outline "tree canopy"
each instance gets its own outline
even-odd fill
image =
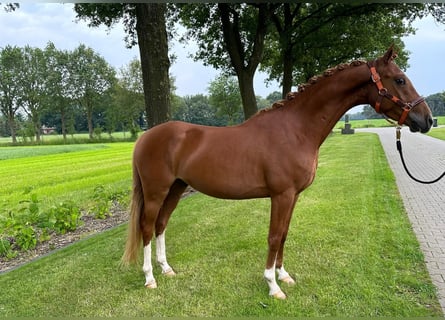
[[[93,27],[103,24],[109,27],[122,20],[127,33],[126,42],[127,46],[139,45],[143,85],[144,91],[146,114],[146,121],[149,127],[153,126],[166,121],[170,118],[170,89],[169,72],[170,62],[168,52],[168,35],[166,25],[167,6],[163,3],[125,3],[121,4],[113,3],[89,3],[85,4],[75,4],[74,8],[77,13],[77,18],[89,21],[89,26]]]
[[[39,139],[41,124],[57,124],[64,135],[77,129],[88,130],[92,138],[95,128],[104,128],[110,133],[117,128],[136,132],[140,126],[152,126],[173,118],[202,124],[223,125],[238,123],[242,120],[239,113],[241,103],[245,119],[250,117],[257,109],[280,98],[276,92],[265,100],[255,95],[253,84],[254,74],[259,68],[269,74],[269,79],[281,82],[283,90],[280,95],[286,94],[296,85],[331,66],[353,59],[372,59],[394,43],[399,50],[398,64],[405,69],[408,65],[409,52],[405,49],[402,37],[413,33],[412,22],[431,14],[438,23],[445,23],[445,4],[417,3],[394,3],[388,4],[366,3],[225,3],[160,5],[156,4],[96,4],[74,4],[78,18],[87,20],[91,27],[103,24],[110,28],[119,21],[123,21],[127,34],[125,41],[127,46],[139,45],[141,60],[132,61],[118,73],[101,57],[90,48],[81,45],[73,51],[58,50],[51,42],[44,48],[6,46],[0,49],[0,111],[3,116],[0,124],[16,142],[17,121],[26,118],[28,130]],[[173,80],[168,74],[170,63],[167,40],[172,37],[175,23],[182,23],[187,29],[181,36],[182,41],[196,40],[198,45],[194,58],[221,71],[221,75],[210,83],[209,96],[201,95],[178,97],[172,94]],[[435,116],[443,114],[445,98],[442,92],[427,98]],[[18,4],[2,4],[2,10],[12,11],[18,8]],[[175,103],[170,112],[170,101]]]
[[[57,50],[51,42],[44,49],[27,46],[23,48],[7,46],[0,50],[0,111],[8,121],[9,128],[13,141],[16,142],[16,118],[20,111],[27,115],[32,128],[33,135],[39,140],[42,123],[41,118],[47,111],[60,113],[62,123],[62,131],[65,131],[64,124],[69,110],[76,106],[81,106],[85,113],[89,126],[90,137],[92,137],[93,129],[92,117],[93,109],[102,103],[104,96],[111,88],[115,80],[115,73],[113,68],[99,55],[84,45],[80,45],[74,50],[70,52]]]
[[[414,32],[411,23],[416,19],[431,14],[439,22],[443,23],[445,18],[444,4],[400,3],[387,4],[369,3],[356,3],[352,4],[315,2],[311,3],[243,4],[192,4],[178,5],[181,23],[188,28],[183,40],[194,38],[198,43],[199,49],[194,55],[195,59],[237,75],[241,92],[249,95],[253,92],[245,92],[244,88],[253,88],[251,76],[261,63],[261,69],[269,73],[269,78],[281,81],[284,95],[291,90],[291,86],[301,82],[333,65],[349,60],[360,58],[365,59],[375,57],[394,43],[399,47],[400,63],[406,66],[407,54],[401,38]],[[254,108],[243,99],[245,117],[251,116]],[[241,76],[247,68],[249,77]],[[224,36],[230,32],[231,37]]]
[[[438,22],[443,23],[445,18],[444,4],[406,3],[315,3],[193,3],[172,5],[168,15],[170,24],[177,20],[188,29],[181,37],[182,41],[196,40],[199,48],[194,54],[195,59],[231,75],[237,75],[245,118],[249,117],[257,111],[256,99],[253,83],[254,75],[258,67],[269,74],[269,79],[281,81],[283,97],[291,90],[292,86],[302,82],[331,66],[352,59],[371,59],[395,43],[399,50],[399,65],[406,67],[408,54],[404,47],[402,37],[414,32],[411,23],[416,19],[431,14]],[[145,15],[135,19],[134,4],[75,4],[79,17],[89,17],[92,26],[103,23],[110,27],[119,18],[123,18],[130,40],[126,43],[135,44],[134,27],[137,23],[151,17]]]

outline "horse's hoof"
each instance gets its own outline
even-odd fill
[[[145,287],[149,289],[153,289],[157,288],[157,284],[156,281],[151,281],[153,282],[147,283],[146,282]]]
[[[288,276],[286,278],[285,276],[282,280],[281,278],[280,280],[288,285],[295,285],[296,283],[294,279],[292,277]]]
[[[276,292],[277,293],[272,294],[272,297],[276,298],[274,299],[284,300],[286,299],[286,295],[280,290]]]
[[[163,276],[164,275],[167,277],[172,277],[176,276],[176,273],[172,270],[174,269],[170,269],[170,270],[165,271],[167,272],[163,272]]]

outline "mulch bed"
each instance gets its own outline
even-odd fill
[[[85,215],[80,218],[83,224],[74,231],[63,234],[52,233],[50,240],[43,242],[38,242],[36,248],[26,251],[19,251],[15,258],[8,260],[0,256],[0,273],[11,270],[23,264],[50,253],[51,252],[57,250],[84,238],[104,231],[128,221],[128,212],[115,204],[111,210],[111,216],[104,219],[96,219],[90,215]]]
[[[128,211],[122,208],[117,204],[113,204],[111,211],[111,215],[104,219],[95,219],[93,216],[87,215],[82,216],[81,219],[83,223],[74,231],[59,235],[55,233],[51,234],[51,239],[41,243],[39,242],[35,248],[27,251],[20,251],[15,258],[8,260],[0,256],[0,273],[12,270],[28,262],[67,246],[75,242],[101,232],[122,224],[128,221]],[[188,187],[182,196],[183,198],[192,194],[196,191]]]

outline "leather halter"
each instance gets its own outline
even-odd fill
[[[376,69],[375,65],[375,61],[371,62],[368,62],[368,66],[370,70],[371,74],[371,80],[376,84],[378,91],[379,95],[374,108],[377,113],[381,113],[380,109],[383,98],[387,98],[393,102],[401,107],[403,111],[398,122],[399,125],[402,125],[405,121],[408,115],[412,108],[421,103],[425,101],[425,98],[420,96],[411,102],[406,102],[393,95],[389,93],[387,89],[384,87],[379,74]]]

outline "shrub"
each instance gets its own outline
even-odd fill
[[[104,219],[109,216],[111,216],[111,212],[110,211],[112,203],[110,198],[108,195],[106,188],[102,185],[99,185],[95,187],[93,195],[94,204],[91,209],[91,210],[94,215],[96,219]]]
[[[48,217],[48,221],[53,223],[52,227],[56,232],[60,234],[64,234],[69,231],[74,231],[81,223],[80,217],[81,217],[80,209],[71,201],[65,201],[56,206],[54,206],[49,210]]]
[[[0,238],[0,257],[3,257],[7,259],[11,259],[15,257],[18,254],[14,251],[13,251],[11,243],[8,239],[4,238]]]
[[[14,238],[17,245],[20,249],[25,251],[28,250],[35,248],[37,244],[37,238],[36,233],[33,227],[28,225],[16,225],[14,234]]]

